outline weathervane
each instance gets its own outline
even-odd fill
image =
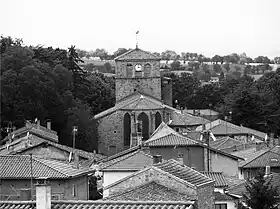
[[[139,29],[136,33],[136,47],[138,50],[138,39]]]

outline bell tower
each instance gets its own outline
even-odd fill
[[[117,102],[133,93],[138,91],[142,93],[147,94],[160,100],[161,100],[161,88],[160,65],[160,58],[148,52],[142,50],[137,47],[136,48],[125,53],[116,58],[115,57],[116,67],[116,81],[115,79],[116,87],[116,102]]]

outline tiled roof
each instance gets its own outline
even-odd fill
[[[114,193],[108,197],[103,200],[123,201],[125,200],[132,201],[181,201],[194,200],[197,198],[194,196],[189,196],[185,194],[180,193],[172,189],[166,187],[156,182],[152,181],[144,184],[140,186],[130,189],[116,193]]]
[[[239,167],[246,168],[255,168],[264,167],[268,165],[272,167],[280,167],[280,154],[275,153],[270,151],[268,151],[264,153],[255,158],[250,161],[239,165]]]
[[[231,201],[235,199],[230,196],[224,193],[216,192],[214,192],[214,200],[217,201]]]
[[[25,146],[20,149],[15,151],[11,150],[5,149],[0,150],[0,155],[14,154],[21,153],[29,149],[31,149],[34,147],[35,147],[43,145],[49,145],[70,153],[71,152],[73,151],[73,148],[69,147],[68,146],[42,139],[41,138],[34,135],[29,135],[28,139],[30,142],[28,146]],[[106,156],[99,154],[93,153],[78,149],[74,149],[75,153],[79,156],[87,159],[91,159],[97,161],[98,161],[106,157]],[[17,142],[20,143],[20,140]]]
[[[215,187],[224,187],[222,188],[228,187],[228,183],[226,179],[225,178],[225,177],[222,172],[200,172],[202,173],[209,178],[213,180],[215,180],[214,188]]]
[[[141,59],[148,60],[158,60],[158,62],[161,58],[156,56],[153,54],[146,51],[142,50],[138,48],[135,48],[115,58],[115,61],[121,61],[138,60],[143,60]]]
[[[225,137],[218,139],[215,141],[210,141],[210,146],[212,147],[220,150],[235,146],[241,145],[244,144],[240,141],[227,136],[228,137]]]
[[[242,126],[238,126],[229,122],[219,119],[217,120],[216,120],[206,124],[205,125],[206,130],[212,129],[211,130],[215,136],[216,133],[217,135],[228,134],[248,134],[253,135],[259,138],[264,139],[266,134],[262,132],[255,130]],[[203,126],[200,126],[196,128],[196,131],[202,131]]]
[[[173,159],[157,164],[154,164],[154,166],[160,169],[177,177],[195,186],[199,186],[204,184],[213,183],[215,181],[209,178],[205,175],[197,171],[179,163],[179,162]]]
[[[128,154],[112,160],[103,164],[100,164],[100,169],[105,170],[113,170],[117,171],[118,170],[133,171],[137,171],[142,169],[153,164],[153,157],[145,153],[141,150],[140,149]]]
[[[171,201],[151,201],[153,202],[147,201],[52,201],[51,209],[114,209],[144,209],[142,208],[149,209],[191,209],[194,202],[192,201],[179,202]],[[36,208],[36,203],[31,201],[19,202],[21,201],[0,201],[0,209],[25,209]]]
[[[192,145],[200,143],[196,141],[186,137],[177,135],[177,134],[175,135],[174,133],[170,133],[170,134],[163,136],[163,137],[152,140],[148,140],[145,144],[148,146],[152,147],[157,146],[177,146]]]
[[[110,114],[118,110],[136,110],[134,109],[143,110],[148,110],[152,109],[157,110],[167,108],[172,110],[177,111],[176,109],[165,104],[160,100],[144,93],[139,92],[135,92],[117,102],[114,107],[108,109],[94,116],[94,119],[98,119]]]
[[[171,115],[172,121],[169,125],[174,126],[197,126],[203,124],[209,123],[210,121],[201,117],[195,116],[185,112],[181,112],[176,111],[178,112],[172,112],[172,117]]]
[[[209,109],[186,109],[188,110],[183,110],[186,112],[192,114],[194,114],[194,111],[196,115],[197,113],[201,115],[211,116],[215,116],[220,114],[219,113],[213,110]]]
[[[8,155],[4,156],[0,156],[0,178],[7,179],[25,179],[31,177],[31,165],[32,167],[32,175],[34,178],[45,177],[52,179],[61,179],[74,177],[87,174],[93,172],[93,170],[86,168],[82,168],[78,169],[69,164],[58,161],[52,160],[48,160],[33,156],[21,155]]]

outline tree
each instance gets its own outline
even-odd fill
[[[219,73],[223,72],[222,71],[222,69],[220,65],[218,64],[214,64],[213,67],[214,72]]]
[[[246,194],[243,195],[244,198],[246,203],[250,208],[255,209],[277,209],[279,204],[280,199],[279,197],[278,188],[272,185],[271,184],[271,179],[265,179],[263,173],[259,172],[255,178],[255,179],[251,180],[250,179],[246,185]]]
[[[212,57],[211,61],[216,63],[217,65],[219,61],[222,65],[223,63],[223,57],[218,55],[216,55]]]
[[[229,72],[230,68],[230,67],[229,63],[226,63],[222,66],[227,70],[225,71]]]
[[[113,58],[115,58],[127,52],[128,50],[129,52],[129,49],[123,48],[118,48],[118,50],[113,53]]]
[[[171,69],[172,71],[181,70],[181,66],[180,61],[173,61],[171,64]]]
[[[176,52],[171,50],[167,50],[161,53],[162,60],[163,59],[164,61],[165,59],[167,63],[169,60],[175,60],[177,57],[178,56]]]
[[[109,58],[108,57],[108,53],[105,49],[101,49],[97,48],[94,52],[94,56],[97,57],[98,57],[102,60]]]
[[[275,65],[276,64],[280,64],[280,57],[275,57],[274,60]]]
[[[259,56],[255,58],[254,61],[256,63],[270,64],[271,62],[271,60],[266,56]]]

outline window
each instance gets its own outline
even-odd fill
[[[75,197],[76,197],[76,186],[74,185],[72,185],[72,196]]]
[[[133,65],[129,63],[128,63],[126,67],[126,77],[132,77],[133,69]]]
[[[130,145],[131,125],[131,117],[129,113],[126,113],[124,116],[124,122],[123,120],[124,124],[123,122],[124,130],[123,128],[124,132],[124,146],[128,146]]]
[[[155,115],[155,129],[160,125],[162,121],[161,115],[158,111]]]
[[[151,72],[151,65],[148,63],[144,65],[144,76],[146,77],[150,76]]]
[[[215,209],[227,209],[227,204],[226,203],[224,204],[215,204]]]

